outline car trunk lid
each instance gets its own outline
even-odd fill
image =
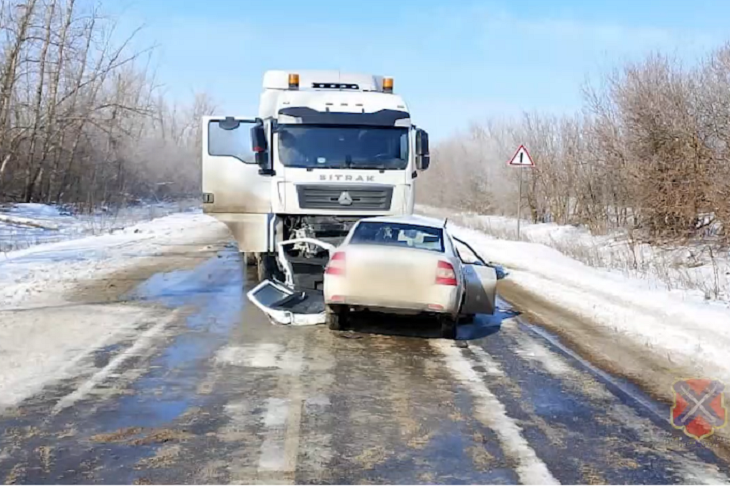
[[[434,284],[437,261],[442,254],[426,250],[415,250],[411,248],[395,248],[373,245],[351,245],[346,248],[346,276],[351,293],[358,295],[396,300],[407,300],[422,294]]]

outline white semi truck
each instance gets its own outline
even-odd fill
[[[202,120],[202,167],[203,211],[229,226],[248,264],[258,264],[260,280],[276,275],[283,280],[277,252],[282,241],[297,239],[285,249],[291,265],[297,275],[318,274],[305,270],[313,263],[321,268],[329,256],[323,248],[307,241],[311,239],[338,244],[357,220],[369,216],[413,214],[416,176],[430,165],[428,134],[413,124],[406,103],[393,90],[393,78],[328,71],[268,71],[264,74],[258,117],[209,116]],[[304,288],[317,288],[318,282],[304,282]]]

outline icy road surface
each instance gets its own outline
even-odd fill
[[[730,471],[725,458],[670,427],[668,406],[654,402],[631,386],[577,358],[562,343],[506,308],[495,317],[460,329],[461,346],[439,338],[435,323],[377,318],[358,321],[357,332],[332,332],[321,326],[294,328],[272,326],[244,295],[255,283],[255,271],[246,269],[222,226],[202,215],[181,215],[154,221],[127,233],[19,253],[0,267],[4,307],[0,314],[0,476],[4,483],[408,483],[592,483],[728,483]]]

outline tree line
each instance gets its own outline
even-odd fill
[[[563,117],[527,112],[517,119],[480,122],[434,146],[432,168],[423,175],[418,192],[421,203],[488,214],[516,215],[519,170],[525,170],[522,207],[533,221],[586,226],[599,233],[619,228],[632,230],[640,237],[653,241],[681,241],[708,237],[726,245],[730,240],[730,44],[715,50],[687,68],[675,58],[655,53],[636,62],[624,64],[601,78],[597,86],[587,86],[583,91],[583,110]],[[534,169],[511,169],[505,165],[520,143],[527,146],[536,164]]]
[[[168,101],[150,66],[152,48],[133,48],[136,31],[121,37],[116,21],[105,14],[101,5],[81,0],[0,0],[0,201],[59,203],[80,203],[92,208],[100,204],[119,204],[137,198],[177,196],[199,192],[200,117],[213,112],[212,101],[204,94],[196,94],[189,104],[181,106]]]

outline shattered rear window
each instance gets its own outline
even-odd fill
[[[349,244],[362,244],[392,246],[411,248],[440,252],[444,253],[443,232],[441,228],[437,228],[400,223],[374,222],[362,222],[357,225]]]

